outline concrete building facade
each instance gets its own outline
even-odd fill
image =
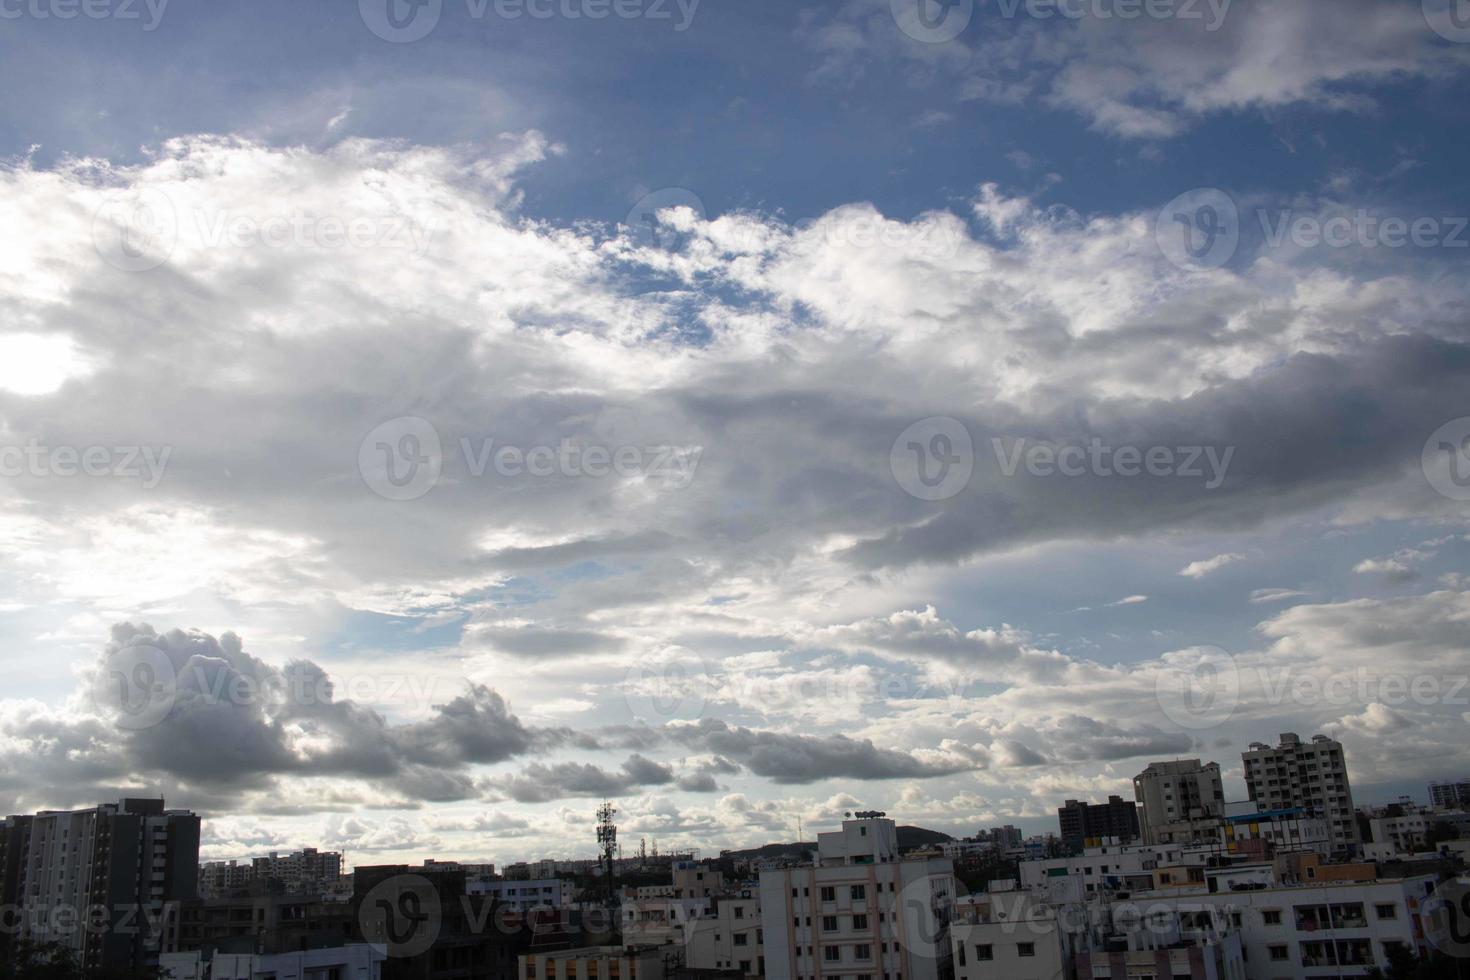
[[[1199,759],[1152,763],[1134,779],[1135,797],[1141,811],[1141,832],[1145,843],[1168,842],[1181,826],[1187,828],[1194,822],[1221,817],[1224,812],[1225,801],[1219,765],[1215,763],[1202,764]]]
[[[1299,808],[1321,814],[1327,820],[1335,853],[1346,853],[1354,850],[1360,840],[1342,744],[1322,734],[1305,743],[1295,733],[1282,733],[1277,747],[1255,742],[1242,756],[1250,799],[1262,811]]]
[[[1106,803],[1098,804],[1069,800],[1058,810],[1060,836],[1065,846],[1077,849],[1095,845],[1104,840],[1111,839],[1121,843],[1138,840],[1141,836],[1137,805],[1118,796],[1110,796]]]
[[[4,854],[4,867],[0,867],[1,903],[16,911],[17,921],[0,942],[18,937],[37,942],[57,942],[69,947],[85,970],[103,966],[140,969],[156,965],[166,933],[175,925],[179,904],[197,896],[200,817],[188,811],[165,809],[162,799],[127,799],[79,811],[49,811],[6,818],[0,852]]]
[[[766,975],[777,980],[933,980],[949,975],[952,959],[948,929],[955,891],[952,863],[947,858],[899,859],[896,824],[879,814],[861,814],[843,822],[841,831],[819,834],[816,865],[763,871],[759,880]]]

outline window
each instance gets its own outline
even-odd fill
[[[840,948],[837,946],[824,946],[824,960],[828,962],[838,962],[840,959]]]
[[[1018,957],[1035,957],[1035,943],[1025,942],[1027,943],[1018,943],[1017,948]]]
[[[977,961],[992,961],[994,958],[992,945],[988,944],[977,944],[975,948],[976,957]]]
[[[734,909],[734,917],[738,919],[743,919],[745,916],[745,908],[742,906],[736,906]]]
[[[852,918],[852,928],[855,930],[865,930],[869,927],[866,914],[854,914]]]
[[[734,946],[747,946],[749,943],[749,933],[736,933],[734,936]]]
[[[1281,911],[1273,909],[1262,910],[1262,917],[1264,925],[1281,925]]]
[[[851,886],[851,899],[856,900],[864,900],[866,894],[864,885],[859,884]]]
[[[831,902],[835,901],[835,887],[829,886],[825,886],[820,889],[820,900],[823,902]]]
[[[855,947],[855,958],[860,961],[866,961],[871,959],[871,946],[866,944],[860,944]]]
[[[836,916],[823,916],[821,922],[821,927],[824,932],[830,932],[837,931],[838,927],[838,920]]]
[[[1289,950],[1287,945],[1272,945],[1267,948],[1272,961],[1286,961],[1289,957]]]
[[[1397,919],[1397,905],[1393,904],[1379,904],[1375,906],[1375,914],[1378,919]]]

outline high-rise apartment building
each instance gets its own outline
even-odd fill
[[[1058,811],[1061,838],[1064,844],[1075,849],[1092,846],[1103,840],[1113,839],[1120,843],[1136,840],[1141,836],[1136,803],[1123,800],[1120,796],[1110,796],[1107,803],[1096,805],[1069,799]]]
[[[38,942],[58,942],[70,948],[85,971],[102,967],[138,969],[156,964],[163,935],[171,928],[180,902],[196,898],[200,820],[189,811],[165,810],[162,799],[128,799],[80,811],[49,811],[6,818],[0,834],[0,901],[18,916],[0,941],[22,938]]]
[[[863,976],[881,980],[935,980],[952,972],[948,925],[955,893],[952,865],[948,858],[899,859],[895,822],[875,813],[861,813],[843,822],[841,831],[819,834],[815,865],[762,871],[760,879],[760,904],[766,976],[774,980],[829,980],[837,976]]]
[[[288,891],[312,891],[334,881],[342,874],[342,856],[340,852],[319,851],[313,847],[284,854],[272,851],[268,856],[252,858],[252,877],[258,880],[272,878],[279,880]]]
[[[1199,758],[1152,763],[1134,779],[1135,796],[1142,813],[1142,836],[1150,844],[1170,842],[1182,829],[1217,820],[1224,815],[1225,800],[1219,765],[1215,763],[1202,764]]]
[[[1431,805],[1438,808],[1447,809],[1456,809],[1470,807],[1470,779],[1463,779],[1452,782],[1439,782],[1431,783],[1429,787],[1429,796]]]
[[[1263,743],[1253,743],[1242,756],[1250,799],[1262,812],[1293,808],[1301,808],[1318,813],[1327,820],[1335,852],[1352,850],[1360,840],[1342,744],[1319,734],[1306,744],[1295,733],[1282,733],[1279,745],[1273,748]]]

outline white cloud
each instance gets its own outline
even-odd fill
[[[1230,564],[1244,560],[1245,556],[1237,553],[1227,553],[1215,556],[1211,558],[1194,561],[1179,571],[1180,576],[1195,579],[1200,579]]]

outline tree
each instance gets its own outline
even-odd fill
[[[41,943],[22,938],[16,940],[10,951],[12,955],[7,959],[0,959],[0,980],[160,980],[162,974],[158,968],[135,969],[104,966],[97,970],[83,971],[70,947],[58,942]]]

